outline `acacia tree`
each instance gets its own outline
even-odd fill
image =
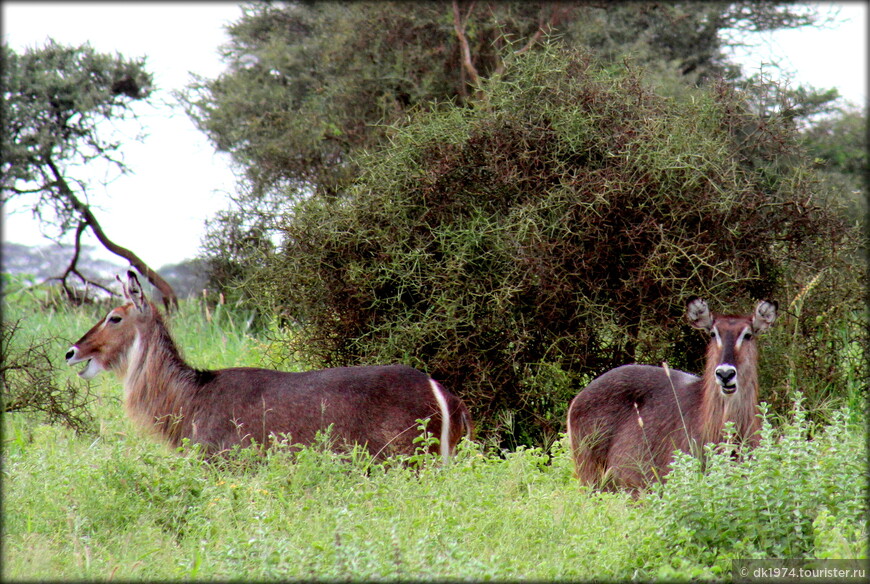
[[[98,160],[106,161],[124,173],[129,171],[118,156],[123,144],[119,141],[107,139],[100,130],[100,123],[109,120],[118,121],[136,117],[131,108],[132,102],[148,99],[151,91],[152,77],[144,68],[144,61],[98,53],[88,45],[68,48],[49,40],[44,46],[27,50],[20,55],[4,45],[2,51],[2,84],[4,96],[2,143],[2,182],[0,186],[0,202],[5,203],[15,197],[32,197],[33,212],[43,225],[56,226],[57,240],[74,230],[75,252],[64,274],[59,277],[70,299],[73,294],[66,280],[73,274],[86,283],[101,287],[81,274],[77,268],[82,234],[89,228],[105,248],[128,261],[162,293],[166,308],[177,305],[177,298],[171,286],[132,251],[116,243],[107,236],[89,204],[86,181],[75,176],[75,166]]]
[[[219,150],[229,152],[246,177],[244,187],[234,198],[238,209],[221,214],[208,228],[206,246],[215,285],[226,286],[226,275],[243,279],[258,268],[272,233],[279,233],[284,212],[298,200],[310,196],[331,198],[341,194],[361,174],[353,155],[380,147],[390,124],[399,123],[413,111],[441,108],[448,102],[470,107],[482,95],[481,84],[489,79],[511,74],[511,61],[539,48],[545,38],[557,38],[567,46],[591,48],[602,62],[621,64],[626,57],[662,78],[662,82],[676,88],[694,86],[715,78],[737,79],[740,69],[727,61],[728,31],[756,31],[807,26],[819,20],[818,14],[799,5],[777,2],[637,2],[623,3],[507,2],[454,0],[450,2],[349,2],[250,3],[243,7],[243,16],[228,29],[230,40],[223,50],[228,69],[215,79],[197,78],[181,98],[193,120]]]
[[[779,93],[759,95],[759,104],[730,93],[741,72],[725,58],[726,29],[764,30],[813,24],[816,15],[794,5],[771,3],[632,3],[461,2],[446,3],[300,3],[251,5],[231,30],[223,76],[198,80],[186,96],[189,111],[201,129],[247,173],[246,189],[236,196],[240,208],[211,226],[211,257],[261,312],[301,326],[288,335],[288,351],[316,366],[401,361],[424,368],[463,395],[484,434],[514,436],[529,443],[556,432],[568,402],[582,379],[629,360],[681,362],[696,354],[697,335],[684,337],[679,329],[682,299],[691,292],[737,298],[781,296],[811,280],[851,235],[826,208],[817,208],[801,156],[793,147],[794,118],[820,110],[815,95],[799,107]],[[846,270],[831,270],[829,295],[812,298],[851,310]],[[582,46],[594,51],[563,66],[556,61],[534,61],[551,49]],[[278,230],[282,244],[270,247],[269,229]]]

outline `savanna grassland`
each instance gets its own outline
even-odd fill
[[[80,433],[37,414],[18,413],[3,415],[3,467],[2,578],[6,580],[519,580],[729,579],[732,558],[867,558],[865,414],[858,400],[831,403],[823,424],[810,421],[797,393],[789,417],[766,416],[762,446],[740,462],[708,451],[704,470],[697,459],[679,456],[669,482],[635,498],[623,493],[599,493],[577,485],[563,437],[547,452],[537,448],[500,453],[487,444],[463,442],[455,460],[443,467],[435,456],[424,455],[378,464],[359,451],[340,457],[319,446],[294,453],[279,445],[263,457],[243,450],[218,463],[207,463],[193,451],[177,453],[134,428],[123,414],[120,382],[103,373],[87,385],[89,427]],[[169,321],[179,346],[191,364],[198,367],[270,365],[267,336],[254,333],[243,314],[219,305],[206,312],[202,301],[188,300]],[[4,321],[19,322],[20,330],[5,356],[34,340],[50,339],[56,384],[86,386],[62,360],[68,346],[104,314],[105,307],[66,308],[13,285],[5,288]]]

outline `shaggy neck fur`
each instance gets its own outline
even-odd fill
[[[738,391],[731,395],[723,395],[716,379],[715,371],[718,365],[719,350],[713,341],[708,347],[707,364],[703,377],[703,394],[700,415],[701,424],[700,433],[702,443],[719,443],[722,439],[722,431],[726,422],[734,422],[738,439],[745,440],[751,438],[758,428],[757,411],[758,380],[755,364],[757,360],[756,345],[749,342],[743,349],[740,361],[737,365]]]
[[[118,371],[123,380],[125,395],[125,407],[132,419],[149,430],[155,431],[175,447],[180,445],[182,437],[191,437],[193,419],[195,414],[192,397],[201,384],[197,383],[197,372],[185,363],[178,351],[165,324],[153,304],[151,314],[138,324],[136,339],[130,347],[125,361]]]

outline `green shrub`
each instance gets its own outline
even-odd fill
[[[684,301],[692,294],[705,296],[721,310],[747,310],[753,297],[790,298],[825,266],[825,286],[805,305],[802,319],[836,321],[860,302],[856,272],[842,269],[854,237],[841,220],[813,197],[813,178],[798,151],[787,119],[757,118],[735,92],[723,84],[680,101],[658,96],[632,68],[598,69],[586,55],[549,49],[524,55],[509,67],[510,75],[487,84],[482,104],[419,114],[405,126],[391,129],[391,145],[361,160],[362,176],[349,191],[328,201],[316,196],[297,204],[286,218],[283,247],[248,284],[259,309],[295,324],[287,336],[287,354],[299,353],[311,366],[401,362],[426,370],[467,401],[480,434],[504,445],[548,444],[562,427],[567,401],[593,376],[628,361],[660,362],[699,371],[703,338],[682,324]],[[833,355],[820,349],[814,356],[815,375],[836,383]],[[825,344],[824,332],[815,324],[797,340],[800,350]]]
[[[779,418],[786,418],[791,406],[791,398],[797,390],[804,396],[806,409],[812,421],[827,422],[827,414],[846,405],[851,412],[863,412],[869,396],[867,348],[870,344],[867,335],[867,307],[846,309],[836,304],[842,301],[843,290],[849,286],[846,274],[823,268],[800,289],[788,285],[781,304],[782,317],[765,338],[760,368],[761,398],[770,404],[772,412]],[[860,276],[863,272],[855,265],[854,272]]]
[[[655,537],[665,542],[675,557],[689,557],[698,565],[728,570],[732,559],[838,557],[844,559],[866,557],[866,471],[867,451],[857,427],[850,428],[843,410],[832,413],[832,425],[822,428],[808,422],[801,400],[797,398],[791,419],[777,432],[765,415],[760,446],[743,459],[735,460],[729,452],[720,452],[708,444],[703,460],[681,453],[677,455],[666,483],[655,486],[650,500],[651,510],[659,525]],[[684,571],[686,567],[675,561],[671,567]]]
[[[88,407],[93,398],[88,388],[69,381],[64,384],[57,382],[57,363],[60,359],[60,352],[55,353],[55,348],[61,341],[56,337],[21,339],[21,321],[9,322],[4,320],[0,325],[0,400],[3,414],[27,414],[38,420],[44,420],[50,423],[61,423],[79,432],[89,433],[94,431],[92,414]]]

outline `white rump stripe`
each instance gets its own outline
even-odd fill
[[[449,462],[449,445],[450,417],[446,401],[439,385],[436,381],[430,378],[429,380],[433,393],[441,411],[442,417],[442,422],[440,440],[440,451],[445,463]]]

